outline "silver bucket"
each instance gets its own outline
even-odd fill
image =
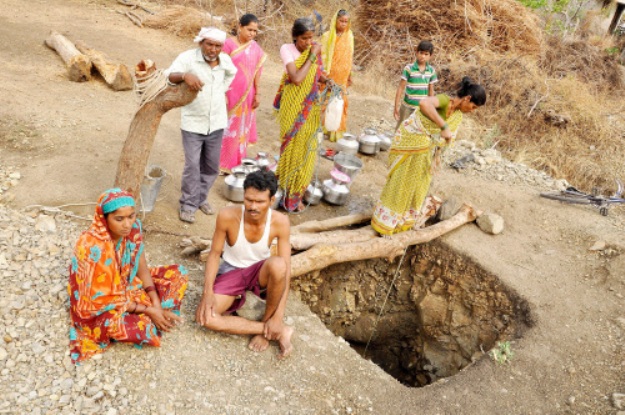
[[[163,180],[167,174],[165,170],[159,166],[155,165],[150,165],[146,170],[146,174],[140,189],[141,203],[141,210],[144,212],[151,212],[154,208]]]

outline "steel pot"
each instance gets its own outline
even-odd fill
[[[380,150],[380,140],[376,134],[374,130],[366,129],[364,133],[358,138],[359,144],[359,151],[364,154],[371,155],[377,154]]]
[[[318,205],[320,202],[324,194],[322,188],[322,183],[316,182],[318,181],[313,181],[306,189],[304,195],[304,199],[308,204],[313,205]]]
[[[273,164],[269,156],[266,152],[258,152],[256,156],[256,157],[255,161],[260,170],[270,170],[272,164]]]
[[[256,171],[260,170],[260,168],[258,164],[255,159],[249,158],[243,158],[240,166],[243,167],[245,174],[249,174]]]
[[[357,156],[341,152],[337,154],[334,158],[334,168],[342,172],[347,174],[350,178],[352,183],[357,174],[363,167],[363,163]]]
[[[380,139],[380,150],[383,151],[388,151],[392,145],[393,135],[394,134],[390,132],[386,132],[384,133],[378,134],[378,138]]]
[[[354,135],[349,133],[344,133],[342,138],[338,139],[336,149],[337,153],[342,152],[340,153],[355,155],[358,153],[359,144]]]
[[[224,181],[224,194],[227,199],[236,202],[243,202],[244,198],[244,191],[243,184],[245,180],[246,176],[246,172],[240,165],[232,169],[232,174],[226,177]]]
[[[329,203],[336,205],[344,205],[348,198],[350,191],[347,185],[350,181],[350,178],[344,173],[334,169],[331,173],[332,178],[324,181],[323,184],[323,199]]]

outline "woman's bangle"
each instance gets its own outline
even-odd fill
[[[316,54],[315,54],[311,52],[308,58],[308,59],[311,63],[315,63],[317,59],[317,58]]]
[[[448,123],[444,123],[442,127],[441,126],[441,131],[445,130],[449,128]]]
[[[150,292],[155,291],[156,291],[156,289],[154,285],[152,285],[150,286],[144,287],[144,291],[149,294]]]
[[[185,79],[187,73],[185,71],[182,76],[182,82],[186,82]]]

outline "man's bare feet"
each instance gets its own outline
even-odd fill
[[[291,337],[294,331],[293,327],[285,326],[283,331],[278,341],[279,342],[280,352],[278,355],[278,359],[283,359],[289,356],[293,349],[291,341]]]
[[[269,342],[262,334],[258,334],[253,337],[250,342],[248,346],[249,349],[256,352],[261,352],[265,351],[268,347],[269,346]]]

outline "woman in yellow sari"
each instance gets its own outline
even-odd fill
[[[432,203],[424,203],[431,184],[433,167],[432,163],[433,157],[438,163],[438,156],[441,149],[449,145],[456,135],[460,126],[463,114],[471,112],[486,103],[486,94],[484,88],[465,77],[461,83],[455,97],[451,98],[445,94],[441,94],[423,99],[420,103],[420,107],[407,119],[402,123],[396,133],[389,155],[390,172],[380,198],[374,209],[371,225],[381,235],[390,235],[412,229],[421,227],[433,209]]]
[[[341,95],[344,101],[343,112],[339,129],[333,132],[329,132],[329,137],[330,141],[335,141],[342,136],[346,129],[346,122],[348,105],[347,88],[351,86],[352,82],[351,77],[354,49],[354,38],[351,28],[350,16],[346,10],[340,9],[333,17],[330,26],[330,30],[324,33],[321,40],[323,51],[322,55],[324,70],[327,75],[336,85],[340,86],[342,91]]]
[[[274,101],[274,107],[278,113],[281,145],[280,156],[276,172],[279,179],[279,187],[283,192],[282,206],[288,211],[299,211],[303,209],[302,199],[306,188],[311,181],[315,166],[318,143],[316,133],[320,124],[319,90],[318,81],[322,79],[321,46],[313,42],[314,24],[308,17],[295,20],[292,30],[293,43],[283,45],[280,50],[280,55],[285,68],[285,73]]]

